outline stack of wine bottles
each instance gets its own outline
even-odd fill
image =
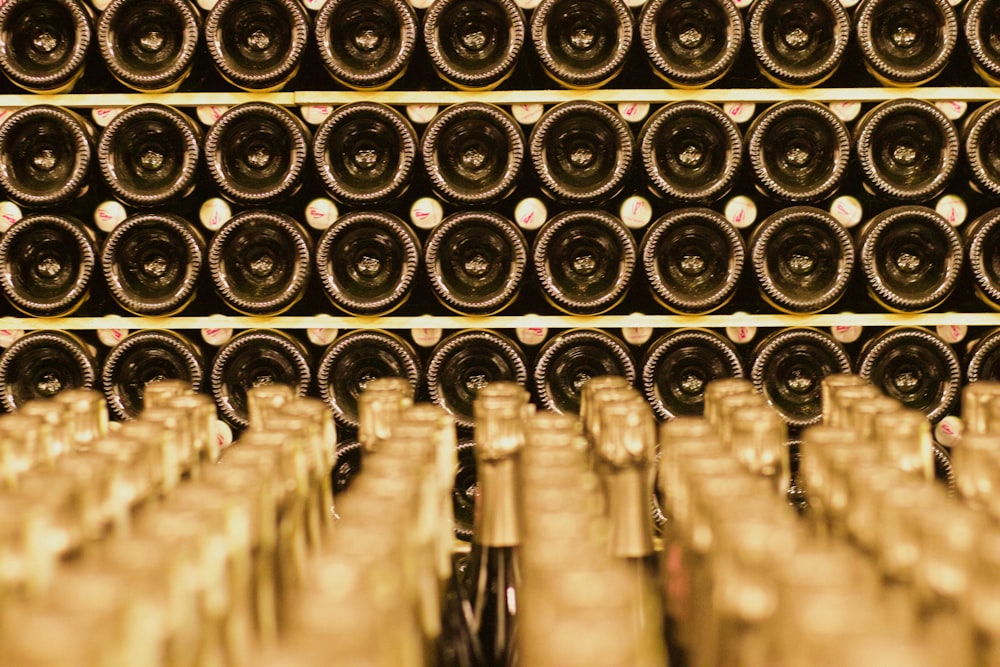
[[[756,0],[744,13],[730,0],[700,0],[695,4],[658,0],[633,8],[623,0],[581,3],[570,0],[441,0],[411,4],[400,0],[308,2],[313,15],[297,0],[270,0],[248,4],[237,0],[198,3],[211,9],[204,12],[187,0],[103,1],[98,15],[82,0],[17,0],[0,14],[0,30],[14,36],[0,58],[0,70],[13,85],[34,92],[61,92],[103,81],[147,93],[202,87],[206,81],[258,92],[297,86],[307,77],[315,88],[345,87],[368,91],[421,82],[436,73],[447,85],[464,90],[485,90],[505,84],[527,89],[551,84],[573,88],[598,88],[614,80],[689,88],[739,81],[752,71],[760,80],[794,88],[858,80],[858,68],[840,68],[843,62],[864,62],[863,81],[913,86],[956,71],[992,82],[1000,78],[1000,55],[992,43],[998,26],[990,0],[976,0],[960,12],[944,0],[921,0],[903,10],[887,0],[867,0],[852,10],[833,0],[794,3],[783,0]]]
[[[470,430],[476,393],[496,380],[518,381],[544,408],[575,414],[587,379],[620,374],[640,389],[661,421],[700,413],[708,381],[747,376],[796,431],[820,419],[820,380],[853,369],[936,423],[956,411],[962,382],[1000,377],[999,338],[988,315],[1000,307],[1000,106],[980,92],[946,105],[940,88],[924,97],[920,83],[980,87],[1000,78],[995,2],[974,0],[958,11],[944,0],[914,0],[904,12],[886,0],[864,0],[851,10],[835,0],[756,0],[743,10],[729,0],[651,0],[633,8],[621,0],[254,1],[99,0],[7,0],[0,7],[2,93],[65,93],[9,96],[0,117],[0,285],[12,314],[41,318],[138,314],[142,329],[109,346],[72,326],[12,319],[11,328],[39,331],[0,336],[9,347],[0,359],[0,393],[6,410],[68,387],[101,387],[121,420],[138,414],[147,384],[170,377],[211,392],[223,419],[240,430],[248,425],[247,388],[280,381],[326,401],[348,443],[357,439],[357,396],[374,377],[399,376]],[[836,308],[864,313],[977,312],[979,327],[961,336],[906,325],[888,315],[873,326],[817,329],[811,315]],[[737,326],[743,313],[796,315],[771,320],[758,337],[750,326],[724,332],[707,316],[670,329],[654,316],[723,314]],[[316,343],[282,325],[316,325],[329,313],[358,317],[361,329]],[[471,316],[439,340],[411,342],[403,327],[422,327],[419,315]],[[196,329],[217,313],[247,315],[231,340],[202,342]],[[656,331],[611,333],[600,319],[551,317],[644,313]],[[539,334],[518,337],[508,326],[533,326],[533,315],[550,316]],[[869,88],[852,103],[851,88],[874,85],[907,86],[904,95]],[[473,320],[503,312],[517,323]],[[375,318],[392,313],[404,317],[383,328]],[[161,318],[188,316],[183,328]]]
[[[498,107],[474,101],[448,106],[430,120],[420,137],[398,109],[372,102],[346,103],[320,123],[314,137],[293,110],[265,102],[246,102],[224,112],[205,132],[183,111],[159,104],[137,104],[119,112],[98,135],[87,121],[69,109],[39,103],[9,114],[0,125],[0,187],[20,217],[0,243],[3,293],[15,309],[36,317],[73,314],[96,291],[91,313],[119,309],[141,315],[206,314],[223,308],[250,315],[278,315],[310,296],[297,312],[313,315],[326,307],[319,294],[346,314],[370,316],[392,313],[415,294],[409,313],[435,312],[434,298],[449,310],[477,316],[506,310],[598,314],[613,310],[703,314],[726,307],[765,312],[815,313],[832,307],[843,298],[895,311],[918,312],[940,307],[979,308],[958,286],[972,285],[987,307],[1000,310],[1000,207],[1000,171],[993,163],[1000,130],[1000,102],[978,107],[961,135],[941,110],[926,101],[903,99],[873,106],[852,131],[827,106],[811,101],[780,102],[757,115],[743,137],[723,110],[705,101],[676,102],[662,106],[643,124],[634,141],[627,121],[608,106],[587,100],[557,104],[541,115],[526,139],[519,123]],[[744,180],[769,216],[744,231],[711,205]],[[952,183],[961,162],[970,176],[967,205],[979,213],[962,234],[953,208],[948,219],[932,201]],[[434,193],[455,209],[433,225],[405,222],[405,192]],[[855,232],[836,216],[837,195],[861,185],[866,220]],[[323,232],[306,227],[319,185],[349,211],[324,223]],[[210,216],[208,238],[196,225],[203,202],[219,193],[240,209],[234,216]],[[531,195],[551,217],[526,223],[517,213],[515,192]],[[661,197],[637,220],[620,206],[648,188]],[[105,194],[120,201],[118,218],[98,203]]]

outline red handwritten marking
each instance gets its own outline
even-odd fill
[[[324,217],[324,212],[314,207],[310,207],[309,214],[314,218],[318,219]]]
[[[205,334],[211,336],[218,334],[220,330],[211,328],[205,330]]]
[[[734,223],[738,223],[742,222],[744,216],[744,212],[743,209],[740,209],[734,218]]]
[[[742,110],[742,105],[740,104],[734,104],[730,109],[730,114],[733,116],[738,116]]]
[[[12,225],[17,221],[15,217],[13,215],[9,214],[4,214],[2,217]]]
[[[429,217],[430,213],[427,211],[422,210],[418,210],[413,213],[416,217],[421,219]]]
[[[530,212],[522,218],[522,223],[525,224],[530,224],[534,218],[535,214],[534,211]]]
[[[951,425],[944,421],[941,425],[941,430],[945,433],[949,435],[954,435],[955,431],[952,429]]]

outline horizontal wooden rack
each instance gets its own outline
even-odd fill
[[[767,328],[855,326],[872,327],[899,326],[969,326],[1000,327],[1000,313],[975,313],[933,312],[910,314],[884,313],[825,313],[810,315],[770,314],[671,315],[607,315],[585,316],[555,315],[484,316],[403,316],[359,317],[326,315],[258,317],[219,315],[201,317],[181,316],[159,318],[118,316],[47,318],[0,318],[0,330],[63,330],[140,329],[163,328],[182,330],[217,328],[237,329],[268,328],[291,330],[322,329],[374,329],[405,330],[429,328],[446,330],[472,328],[506,329],[527,328],[565,329],[581,327],[604,328],[682,328],[687,327],[710,328],[746,327]]]
[[[0,95],[0,107],[16,107],[44,104],[81,108],[130,106],[141,103],[160,103],[183,107],[211,105],[229,106],[251,101],[264,101],[285,106],[328,104],[343,104],[361,101],[375,101],[390,105],[449,104],[471,101],[478,101],[501,105],[518,104],[553,104],[565,101],[585,99],[609,103],[663,103],[695,99],[716,103],[737,102],[770,103],[796,99],[808,99],[821,102],[873,102],[914,97],[930,101],[947,101],[958,100],[970,102],[1000,100],[1000,88],[983,86],[967,87],[930,87],[890,88],[886,87],[785,89],[779,88],[714,88],[687,90],[669,88],[573,90],[554,89],[538,90],[450,91],[307,91],[264,93],[232,92],[186,92],[162,94],[115,93],[39,95],[23,94]]]

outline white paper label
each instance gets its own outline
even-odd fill
[[[431,347],[437,344],[440,340],[442,336],[442,329],[438,328],[415,328],[411,330],[411,336],[413,340],[418,346],[425,347]]]
[[[127,212],[122,204],[114,200],[110,200],[101,203],[96,207],[93,215],[96,226],[102,231],[109,234],[115,227],[127,218]]]
[[[530,346],[538,345],[546,339],[548,333],[547,328],[541,327],[520,327],[515,329],[515,333],[517,338],[522,344]]]
[[[755,110],[755,104],[750,102],[728,102],[723,104],[723,111],[735,122],[739,124],[745,123],[753,117]]]
[[[637,346],[645,344],[649,340],[654,330],[650,327],[622,327],[622,334],[623,338],[628,344]]]
[[[2,201],[0,204],[0,233],[5,232],[15,223],[22,218],[22,213],[19,207],[11,201]]]
[[[416,200],[412,205],[410,211],[410,218],[412,223],[418,228],[427,230],[433,228],[439,224],[443,217],[443,209],[439,201],[432,197],[423,197]]]
[[[935,106],[947,117],[953,121],[957,121],[963,117],[967,110],[967,102],[959,100],[950,100],[948,101],[941,101],[935,102]]]
[[[968,211],[967,207],[963,198],[958,195],[948,194],[941,197],[935,205],[935,211],[947,220],[952,226],[957,227],[963,224],[967,217]]]
[[[542,115],[544,108],[542,104],[537,104],[530,103],[526,104],[514,104],[511,108],[512,114],[517,121],[522,124],[529,125],[535,123]]]
[[[734,226],[740,229],[747,228],[755,222],[757,214],[757,207],[753,200],[743,195],[738,195],[728,200],[725,206],[724,214],[727,219]]]
[[[229,328],[215,327],[208,327],[201,330],[202,339],[208,344],[214,346],[221,346],[233,337],[233,329]]]
[[[124,107],[97,107],[91,110],[91,115],[95,123],[100,127],[105,127],[118,115],[124,110]]]
[[[7,329],[0,329],[0,347],[4,348],[8,347],[25,334],[25,330]]]
[[[325,198],[318,198],[309,202],[305,209],[305,219],[308,225],[314,229],[321,230],[325,230],[335,222],[339,215],[336,204],[332,200]]]
[[[216,425],[215,429],[217,446],[220,451],[231,445],[233,442],[233,436],[232,429],[223,420],[216,420]]]
[[[303,3],[306,9],[313,11],[319,11],[322,7],[325,4],[326,0],[303,0]]]
[[[521,200],[515,207],[514,214],[516,224],[521,228],[527,230],[533,230],[537,229],[543,225],[547,218],[547,209],[544,203],[540,198],[530,197]]]
[[[649,113],[650,105],[647,103],[640,103],[631,102],[627,103],[618,103],[617,108],[619,113],[627,122],[634,123],[638,123],[643,121]]]
[[[411,122],[418,124],[426,124],[436,116],[438,112],[438,105],[418,104],[406,105],[406,113]]]
[[[756,334],[756,327],[750,326],[738,326],[734,327],[726,327],[726,335],[734,342],[738,344],[746,344],[753,340]],[[738,312],[733,315],[746,315],[748,313]]]
[[[836,198],[831,202],[829,210],[830,214],[842,225],[846,228],[850,228],[855,226],[861,222],[863,215],[863,208],[859,200],[852,196],[848,195],[844,195]]]
[[[313,344],[319,346],[324,346],[328,345],[337,338],[339,330],[335,328],[307,328],[307,339]]]
[[[104,346],[112,347],[116,345],[129,334],[129,329],[119,329],[113,328],[111,329],[98,329],[97,334],[98,339]]]
[[[838,101],[829,103],[830,110],[841,120],[845,122],[850,122],[856,119],[860,113],[862,106],[860,102],[850,101]]]
[[[859,339],[863,331],[863,327],[854,325],[840,325],[831,327],[830,331],[833,338],[838,341],[846,344],[855,342]]]
[[[941,339],[950,344],[957,344],[964,340],[968,332],[968,326],[952,324],[950,325],[936,325],[936,333]]]
[[[652,207],[649,201],[643,197],[634,195],[628,197],[622,202],[619,213],[621,219],[626,226],[632,229],[640,229],[646,226],[650,221],[652,217]]]
[[[199,212],[199,218],[203,226],[207,229],[214,232],[221,228],[230,218],[232,214],[230,206],[224,199],[218,198],[209,198],[201,206]]]
[[[305,122],[311,125],[319,125],[328,117],[333,113],[334,109],[333,105],[327,105],[322,104],[318,105],[301,105],[300,112],[302,117]]]
[[[210,126],[214,124],[230,107],[222,105],[200,105],[196,107],[196,116],[203,125]]]
[[[964,425],[960,418],[956,416],[950,415],[943,418],[934,428],[934,437],[937,442],[946,447],[951,447],[960,442],[964,429]]]

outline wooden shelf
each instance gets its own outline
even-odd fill
[[[883,313],[824,313],[812,315],[765,314],[679,315],[634,315],[582,316],[557,315],[487,316],[358,317],[329,315],[260,317],[218,315],[205,317],[182,316],[157,318],[116,316],[49,318],[0,318],[0,330],[76,330],[165,328],[183,330],[214,328],[244,329],[269,328],[294,330],[317,329],[374,329],[407,330],[419,328],[453,329],[476,328],[503,329],[528,328],[566,329],[579,327],[610,328],[648,327],[653,328],[708,328],[751,327],[762,328],[860,326],[864,327],[961,325],[968,326],[1000,327],[1000,313],[938,313],[909,314]]]
[[[807,99],[822,102],[876,102],[893,99],[915,97],[930,101],[961,100],[971,102],[1000,100],[1000,88],[983,86],[971,87],[936,87],[890,88],[886,87],[789,89],[769,88],[683,90],[670,88],[573,90],[415,91],[306,91],[267,93],[229,92],[188,92],[161,94],[124,93],[37,95],[24,94],[0,95],[0,107],[16,107],[44,104],[81,108],[128,106],[141,103],[159,103],[185,107],[205,105],[229,106],[251,101],[263,101],[289,106],[311,104],[343,104],[360,101],[374,101],[392,105],[423,104],[450,104],[469,101],[480,101],[502,105],[535,103],[548,104],[584,99],[614,104],[629,102],[662,103],[694,99],[717,103],[736,102],[771,103],[796,99]]]

